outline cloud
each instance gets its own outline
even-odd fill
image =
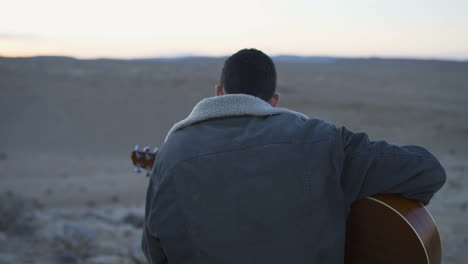
[[[40,37],[36,35],[32,34],[14,33],[4,32],[0,32],[0,40],[32,40],[39,39]]]

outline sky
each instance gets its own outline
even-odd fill
[[[468,1],[464,0],[326,0],[322,1],[306,0],[234,0],[230,1],[214,0],[151,0],[131,0],[126,1],[114,0],[0,0],[0,56],[27,56],[48,55],[71,56],[81,58],[126,58],[167,57],[185,55],[222,56],[231,54],[242,48],[258,48],[270,55],[288,54],[293,55],[363,57],[375,56],[386,57],[438,58],[445,59],[468,60]]]

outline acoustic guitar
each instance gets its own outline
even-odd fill
[[[406,199],[396,195],[379,194],[354,202],[348,215],[345,254],[345,264],[404,264],[408,263],[415,264],[441,264],[441,243],[439,233],[435,221],[427,209],[419,202]],[[148,146],[142,150],[141,151],[137,145],[130,156],[137,172],[145,170],[148,177],[153,167],[158,150],[156,147],[152,152]]]

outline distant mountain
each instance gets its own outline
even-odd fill
[[[315,56],[307,56],[285,55],[280,55],[276,56],[272,56],[273,60],[278,62],[297,63],[328,63],[333,62],[339,59],[343,59],[344,58],[337,57]],[[174,60],[181,61],[179,60],[200,59],[215,59],[226,58],[226,56],[216,57],[208,56],[192,55],[183,55],[171,57],[162,57],[144,58],[132,59],[135,60]]]
[[[215,59],[226,58],[224,57],[209,56],[195,55],[179,55],[175,56],[154,57],[140,58],[136,58],[130,59],[128,60],[143,61],[159,60],[166,61],[177,61],[195,59]]]
[[[283,62],[297,63],[299,62],[308,63],[312,62],[313,63],[328,63],[333,62],[340,59],[345,59],[343,58],[337,57],[317,56],[306,56],[286,55],[277,55],[279,56],[274,56],[272,57],[274,61]]]

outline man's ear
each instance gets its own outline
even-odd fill
[[[215,94],[216,96],[220,96],[225,95],[225,92],[223,87],[219,84],[218,83],[215,87]]]
[[[275,93],[272,97],[272,98],[267,102],[274,107],[277,107],[279,103],[280,95],[279,93]]]

